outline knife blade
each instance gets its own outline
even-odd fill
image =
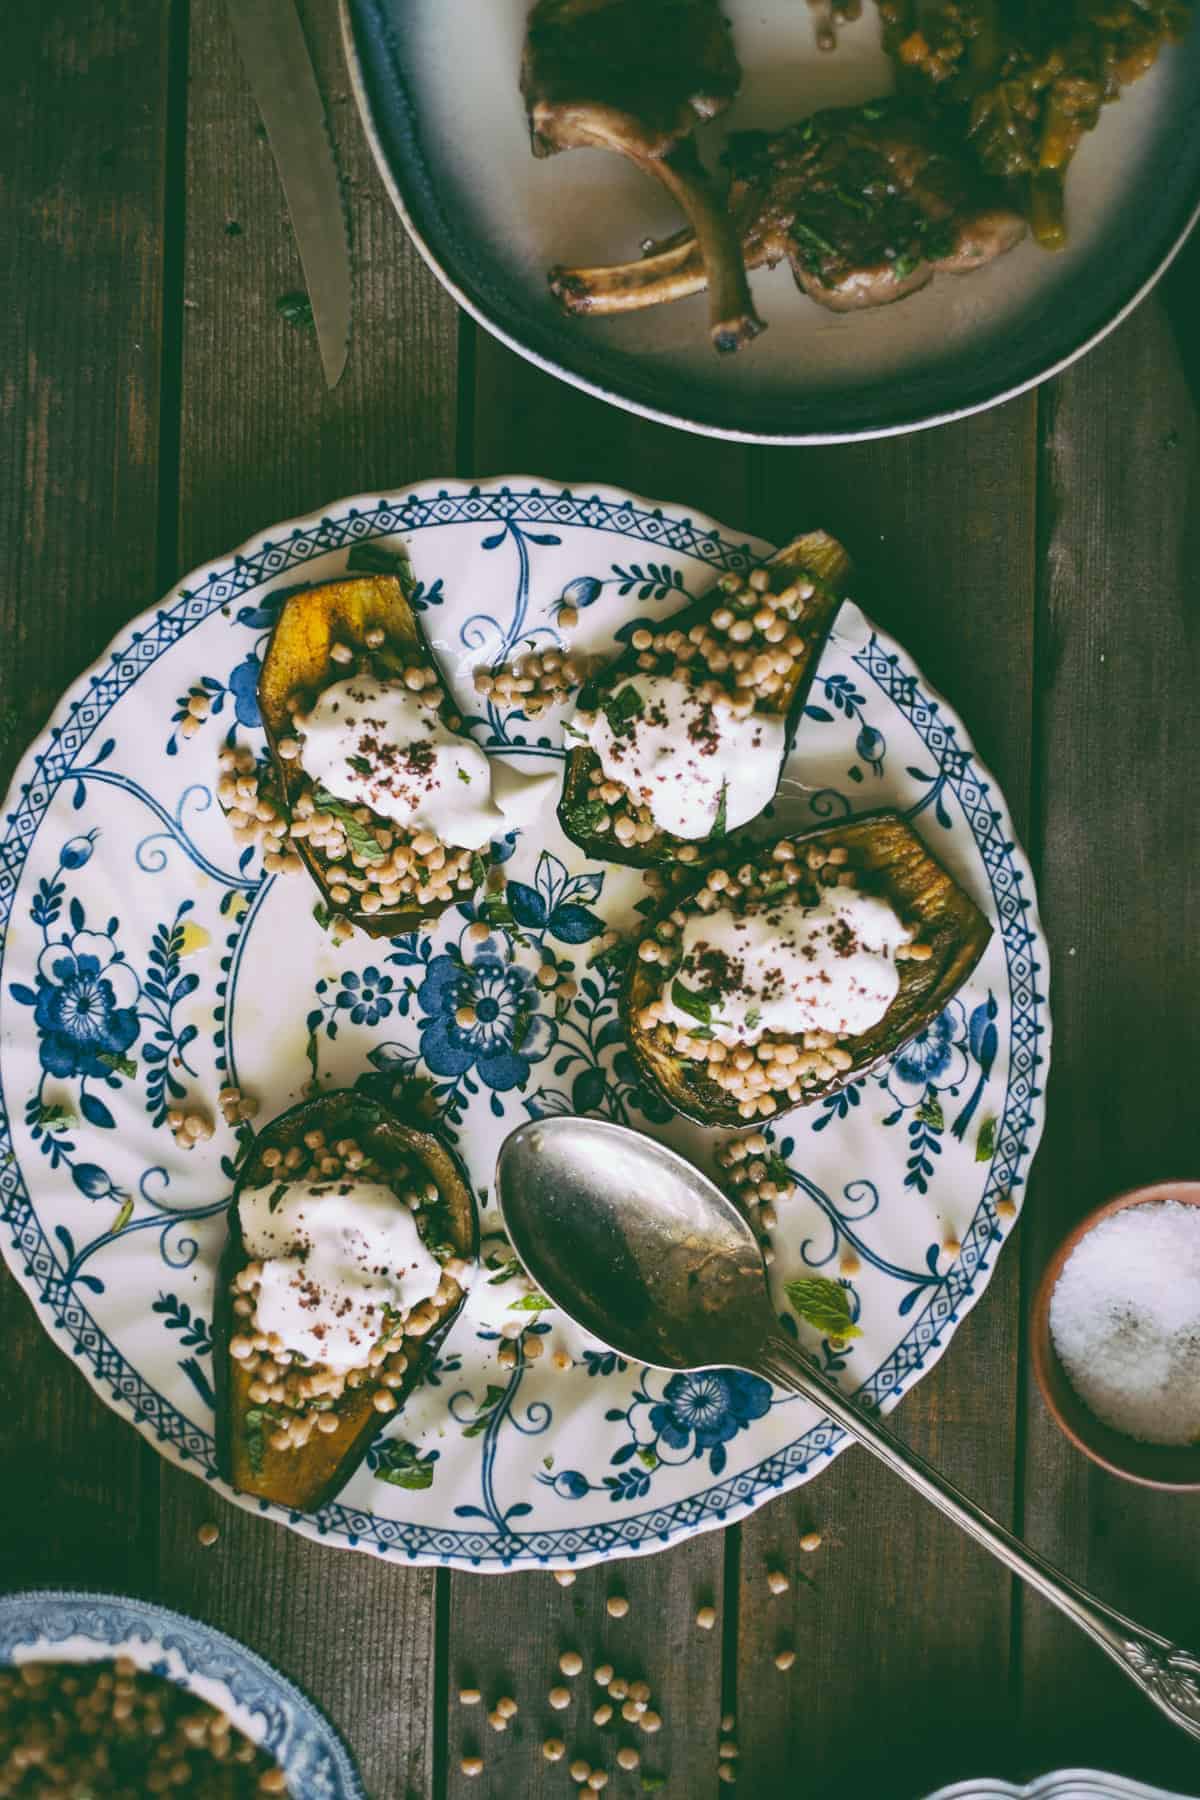
[[[327,387],[335,387],[347,361],[352,312],[350,253],[345,209],[325,109],[294,0],[226,0],[253,94],[263,119],[291,217],[314,318]]]

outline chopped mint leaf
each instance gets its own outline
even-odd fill
[[[347,766],[354,772],[366,779],[372,775],[372,765],[366,757],[356,754],[346,757]]]
[[[991,1160],[994,1154],[995,1144],[996,1122],[995,1117],[989,1117],[981,1123],[976,1141],[975,1158],[976,1162],[986,1162]]]
[[[659,1459],[652,1447],[644,1446],[636,1452],[637,1458],[647,1469],[652,1471],[658,1467]]]
[[[512,925],[516,923],[515,917],[508,903],[502,897],[487,898],[478,909],[479,919],[490,925]]]
[[[613,731],[618,734],[637,717],[641,714],[643,707],[642,696],[632,684],[627,684],[605,703],[603,710]]]
[[[713,1005],[718,997],[694,992],[686,987],[677,977],[673,982],[671,993],[674,1004],[680,1009],[706,1026],[711,1023]]]
[[[248,1459],[253,1472],[258,1475],[262,1470],[265,1445],[265,1425],[269,1416],[264,1409],[253,1408],[246,1412],[244,1422],[244,1435]]]
[[[339,820],[350,848],[370,861],[385,861],[388,854],[378,843],[371,829],[356,818],[355,810],[320,786],[315,786],[313,794],[314,803],[322,811],[330,814]]]
[[[794,1186],[793,1179],[784,1160],[777,1152],[773,1152],[766,1160],[766,1178],[778,1187],[789,1189]]]
[[[917,1108],[915,1114],[916,1119],[936,1132],[944,1131],[944,1113],[940,1102],[935,1093],[930,1091],[925,1099]]]
[[[728,781],[724,780],[721,785],[718,808],[711,833],[713,837],[722,837],[726,835],[727,829],[727,807]]]
[[[78,1115],[68,1105],[57,1103],[48,1105],[44,1104],[39,1107],[35,1122],[46,1131],[53,1133],[63,1132],[79,1124]]]
[[[835,246],[815,230],[800,220],[795,220],[790,229],[790,235],[800,248],[802,262],[810,272],[820,274],[825,260],[838,260],[838,252]]]
[[[464,769],[460,767],[457,771],[457,778],[463,783],[467,785],[471,784],[471,775]]]
[[[315,322],[311,302],[306,292],[292,291],[279,296],[276,302],[277,313],[288,323],[296,328],[311,331],[315,330]]]
[[[607,809],[600,799],[589,799],[578,807],[576,813],[577,827],[581,832],[591,833],[597,830],[600,819],[607,815]]]
[[[757,1027],[761,1019],[761,1010],[757,1005],[753,1005],[747,1009],[745,1016],[745,1024],[748,1029],[753,1030]]]
[[[331,922],[331,914],[323,902],[318,901],[312,908],[312,916],[321,930],[328,930]]]
[[[134,1202],[132,1196],[128,1196],[124,1201],[111,1228],[111,1234],[115,1236],[123,1231],[132,1216],[134,1208]]]
[[[479,887],[486,882],[487,866],[482,856],[478,851],[472,854],[470,866],[470,873],[474,887]]]
[[[540,1293],[535,1292],[523,1296],[509,1304],[508,1310],[538,1312],[553,1308],[554,1304],[549,1298]]]
[[[112,1071],[130,1078],[137,1075],[137,1063],[128,1057],[112,1052],[98,1052],[96,1060]]]
[[[489,1277],[487,1285],[498,1285],[521,1273],[521,1265],[514,1255],[498,1266],[495,1273]]]
[[[377,542],[367,541],[354,544],[349,553],[346,566],[348,572],[372,573],[385,575],[404,576],[410,573],[408,558],[403,551],[390,550]]]
[[[432,1486],[434,1475],[434,1461],[422,1461],[415,1446],[405,1441],[389,1441],[384,1447],[374,1472],[377,1477],[391,1485],[410,1490],[426,1490]]]
[[[828,1338],[845,1340],[860,1336],[862,1331],[852,1319],[848,1291],[838,1282],[829,1278],[814,1276],[798,1279],[785,1285],[785,1293],[790,1304],[799,1317]]]
[[[462,1435],[466,1438],[472,1438],[483,1434],[489,1424],[491,1416],[497,1406],[504,1398],[506,1389],[497,1385],[488,1384],[482,1405],[475,1419],[463,1429]]]

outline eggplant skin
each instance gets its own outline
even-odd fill
[[[979,961],[993,934],[990,923],[899,814],[889,810],[848,818],[837,825],[747,848],[744,842],[734,861],[743,863],[755,854],[768,858],[775,841],[850,850],[853,865],[933,950],[929,960],[899,962],[901,988],[886,1014],[869,1032],[844,1042],[856,1059],[848,1071],[813,1085],[802,1102],[781,1098],[774,1113],[743,1120],[732,1097],[708,1078],[703,1066],[661,1049],[638,1023],[639,1011],[662,992],[657,968],[631,956],[619,1006],[627,1040],[642,1077],[675,1111],[702,1125],[738,1130],[755,1130],[770,1117],[816,1102],[886,1062],[943,1011]],[[703,885],[703,871],[696,880],[673,890],[660,912],[643,927],[645,935]]]
[[[825,531],[813,531],[796,538],[762,567],[784,581],[808,574],[816,586],[813,604],[799,626],[808,640],[808,653],[794,672],[778,711],[786,713],[787,729],[785,760],[797,731],[826,640],[846,592],[851,570],[850,558],[842,545]],[[601,834],[588,826],[586,811],[591,794],[590,775],[601,766],[595,754],[588,746],[575,746],[567,756],[558,815],[563,832],[592,859],[640,867],[675,865],[685,841],[662,832],[648,845],[622,846],[611,833]],[[581,689],[578,705],[592,712],[636,670],[637,652],[630,647],[597,673]],[[686,631],[705,620],[728,600],[718,582],[712,590],[673,614],[655,621],[654,628]],[[710,863],[720,852],[726,838],[715,834],[695,844],[701,859]]]
[[[377,627],[385,633],[384,648],[408,664],[417,663],[436,672],[442,692],[441,716],[447,723],[458,715],[407,595],[407,575],[363,574],[297,591],[284,602],[269,641],[258,683],[259,708],[279,789],[289,809],[304,785],[301,764],[280,757],[278,743],[294,731],[288,703],[299,693],[311,697],[347,673],[329,654],[335,641],[363,646],[366,632]],[[294,843],[328,910],[349,920],[354,927],[373,937],[399,935],[435,921],[454,900],[368,914],[352,905],[340,906],[332,901],[320,858],[303,838]]]
[[[246,1416],[253,1407],[247,1391],[252,1377],[228,1352],[237,1324],[230,1287],[248,1259],[241,1236],[238,1202],[243,1191],[279,1179],[279,1171],[265,1168],[261,1153],[272,1147],[285,1151],[315,1128],[324,1131],[329,1142],[347,1134],[369,1143],[373,1155],[387,1168],[401,1159],[422,1164],[441,1193],[440,1223],[458,1256],[472,1262],[478,1255],[478,1220],[473,1191],[460,1161],[422,1119],[355,1090],[336,1090],[304,1102],[275,1118],[257,1134],[239,1174],[228,1212],[226,1244],[218,1269],[213,1325],[217,1460],[220,1476],[234,1488],[299,1513],[315,1511],[335,1496],[358,1468],[374,1438],[399,1416],[375,1411],[368,1391],[348,1390],[339,1404],[340,1430],[329,1435],[314,1433],[306,1446],[276,1453],[266,1442],[257,1469],[249,1458]],[[401,1389],[393,1390],[401,1407],[422,1376],[429,1357],[445,1336],[461,1306],[462,1300],[424,1340]]]

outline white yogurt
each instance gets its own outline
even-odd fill
[[[858,1036],[882,1020],[900,988],[895,949],[912,941],[913,934],[885,900],[848,887],[825,887],[814,905],[788,895],[738,916],[727,908],[691,915],[681,933],[681,962],[664,995],[666,1020],[684,1029],[706,1023],[718,1040],[731,1045],[756,1042],[767,1032],[796,1036],[808,1031],[828,1031],[840,1036]],[[692,1012],[673,997],[676,985],[702,999]]]
[[[285,1348],[308,1361],[342,1371],[362,1364],[385,1328],[384,1308],[406,1311],[435,1294],[441,1278],[440,1266],[421,1240],[413,1215],[388,1186],[364,1180],[293,1181],[244,1191],[238,1201],[241,1230],[248,1255],[264,1265],[256,1304],[257,1328],[265,1334],[277,1332]]]
[[[756,817],[774,798],[786,745],[786,720],[774,714],[752,713],[743,720],[700,699],[697,690],[679,676],[637,673],[622,684],[608,702],[609,710],[575,716],[574,735],[585,739],[596,754],[606,779],[620,784],[649,809],[656,826],[680,838],[694,840],[706,837],[716,825],[723,803],[726,829],[732,830]],[[624,717],[620,696],[632,688],[640,704],[636,713]]]
[[[425,704],[402,683],[357,675],[324,688],[303,724],[302,766],[313,782],[352,806],[365,805],[381,817],[412,830],[427,829],[452,846],[475,851],[505,830],[505,814],[493,799],[490,760],[474,741],[447,729],[435,707]]]

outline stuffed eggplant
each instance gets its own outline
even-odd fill
[[[462,723],[424,639],[401,577],[376,573],[296,592],[283,604],[261,670],[257,695],[290,824],[289,837],[317,883],[328,910],[373,935],[394,935],[435,919],[452,903],[469,898],[486,872],[479,852],[508,827],[493,795],[491,766],[482,749],[459,731]]]
[[[227,1245],[219,1268],[214,1323],[218,1462],[222,1474],[235,1488],[300,1512],[318,1508],[341,1488],[419,1379],[425,1359],[461,1306],[464,1280],[478,1253],[477,1216],[470,1184],[455,1157],[429,1129],[360,1092],[339,1090],[302,1104],[275,1119],[254,1141],[230,1204]]]
[[[564,727],[569,751],[559,809],[561,827],[590,857],[640,866],[696,862],[718,853],[726,835],[760,814],[773,798],[825,641],[845,591],[851,563],[840,543],[821,531],[799,537],[769,562],[744,576],[729,573],[708,595],[654,626],[637,628],[626,651],[597,673],[581,690],[576,714]]]
[[[644,1077],[674,1109],[706,1125],[738,1128],[821,1098],[886,1059],[941,1012],[978,961],[992,934],[987,920],[896,812],[880,812],[789,839],[744,847],[671,896],[643,936],[627,973],[622,1004],[628,1042]]]

